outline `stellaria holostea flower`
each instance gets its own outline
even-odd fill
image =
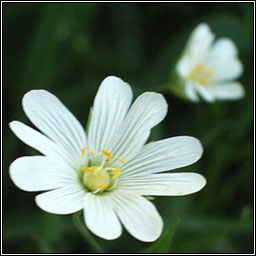
[[[187,98],[193,101],[198,101],[199,99],[198,95],[208,102],[213,102],[216,100],[233,100],[238,99],[244,96],[244,88],[240,83],[234,80],[242,74],[243,70],[241,61],[238,58],[238,51],[232,40],[225,38],[221,38],[213,42],[215,37],[207,24],[200,24],[195,28],[190,37],[186,46],[183,54],[176,67],[177,72],[182,81],[182,85],[184,85],[184,92]]]
[[[10,166],[10,176],[14,183],[21,189],[27,191],[48,191],[36,196],[35,200],[37,205],[45,211],[56,214],[70,214],[83,209],[85,222],[88,228],[95,234],[104,239],[114,239],[120,236],[122,231],[121,224],[136,238],[142,241],[153,241],[160,236],[163,224],[162,220],[155,207],[144,195],[161,196],[176,196],[190,194],[198,191],[203,188],[206,183],[205,178],[199,174],[193,173],[158,173],[190,165],[195,162],[202,156],[202,146],[197,139],[187,136],[174,137],[151,143],[145,145],[150,133],[151,128],[163,120],[167,112],[167,103],[162,95],[154,92],[147,92],[138,97],[131,107],[132,93],[130,86],[119,78],[111,76],[105,79],[102,83],[95,98],[88,130],[86,134],[82,126],[66,107],[52,94],[44,90],[33,90],[26,93],[22,101],[24,110],[29,119],[42,133],[37,131],[18,121],[10,122],[10,128],[23,142],[41,152],[45,156],[27,156],[16,159]]]

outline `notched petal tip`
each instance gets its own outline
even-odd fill
[[[102,81],[100,87],[107,87],[109,90],[111,87],[111,90],[120,89],[123,87],[125,87],[125,88],[130,91],[125,92],[128,93],[132,95],[132,92],[129,84],[120,78],[115,76],[108,76]]]
[[[114,76],[109,76],[105,78],[101,83],[97,93],[96,98],[105,97],[108,95],[114,95],[118,96],[120,101],[121,101],[121,96],[126,96],[127,102],[131,103],[130,102],[132,99],[132,91],[130,85],[126,82],[121,79],[121,78]]]

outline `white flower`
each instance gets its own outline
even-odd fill
[[[174,137],[151,143],[145,144],[150,134],[150,129],[163,120],[167,112],[167,103],[162,95],[154,92],[147,92],[138,97],[131,107],[132,93],[130,86],[119,78],[113,77],[108,77],[102,83],[95,98],[87,136],[82,126],[66,107],[52,94],[44,90],[33,90],[25,94],[22,102],[24,111],[30,120],[42,133],[37,131],[18,121],[10,122],[10,128],[23,142],[39,151],[45,156],[25,156],[17,159],[10,165],[10,176],[16,186],[25,191],[48,191],[36,196],[35,201],[40,208],[48,212],[56,214],[70,214],[83,209],[85,222],[89,229],[95,234],[104,239],[114,239],[120,236],[122,231],[121,224],[136,238],[142,241],[153,241],[159,237],[162,231],[162,220],[154,205],[143,196],[147,195],[158,196],[174,196],[191,194],[203,188],[206,183],[205,177],[195,173],[158,173],[190,165],[195,162],[202,156],[202,146],[197,139],[187,136]]]
[[[214,42],[214,36],[207,24],[200,24],[195,28],[190,37],[182,57],[177,64],[176,69],[178,74],[181,78],[184,85],[185,93],[188,98],[193,101],[199,101],[198,93],[206,102],[213,102],[217,99],[224,100],[229,100],[238,99],[244,96],[244,90],[242,85],[238,82],[234,80],[242,74],[243,70],[242,65],[237,56],[238,55],[237,48],[231,40],[227,38],[223,38],[219,39]]]

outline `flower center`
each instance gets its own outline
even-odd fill
[[[87,167],[82,168],[83,172],[84,170],[83,181],[84,184],[89,190],[94,191],[95,191],[99,189],[104,189],[108,187],[110,183],[110,176],[107,170],[103,169],[98,166],[93,166],[89,168]]]
[[[213,74],[211,70],[207,69],[204,65],[200,64],[193,68],[190,73],[186,78],[186,80],[194,82],[199,83],[199,84],[204,86],[208,84]]]
[[[87,166],[81,167],[82,175],[81,174],[83,184],[86,188],[94,193],[95,193],[112,190],[116,185],[117,179],[121,174],[120,168],[113,168],[109,166],[105,166],[107,162],[109,162],[108,163],[112,161],[112,153],[105,150],[101,150],[102,161],[100,165],[94,166]],[[82,149],[81,158],[85,157],[87,149],[85,148]],[[96,157],[100,154],[95,155],[95,154],[91,149],[89,153],[90,157]],[[126,162],[126,161],[120,157],[116,158],[123,164],[127,163]]]

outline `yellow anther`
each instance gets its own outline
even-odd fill
[[[126,161],[120,157],[117,157],[118,160],[124,164],[126,164]]]
[[[208,84],[213,74],[212,71],[205,67],[204,65],[200,64],[193,68],[192,70],[188,76],[186,78],[187,80],[197,82],[202,85],[204,85],[204,86]]]
[[[108,162],[112,161],[112,153],[107,151],[103,149],[102,151],[101,149],[102,154],[106,156],[108,161],[110,161]]]
[[[96,186],[96,189],[103,189],[107,187],[107,184],[103,184]]]
[[[183,195],[183,192],[178,192],[178,195]]]
[[[83,158],[85,155],[87,148],[85,146],[82,150],[81,157]]]
[[[82,167],[81,169],[86,172],[92,172],[92,168],[88,167]]]
[[[121,174],[121,172],[117,172],[112,178],[113,180],[118,178]]]
[[[111,172],[111,175],[113,175],[117,173],[121,168],[117,168]]]
[[[90,150],[90,156],[94,156],[95,154],[93,150]]]
[[[104,178],[102,173],[99,173],[97,177],[102,180]]]

